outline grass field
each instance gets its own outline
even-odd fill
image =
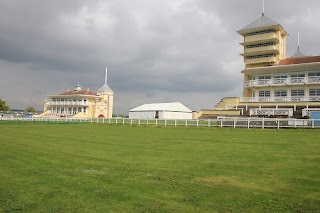
[[[320,212],[320,130],[258,130],[218,128],[166,128],[135,126],[117,126],[98,124],[12,124],[0,124],[0,212]]]

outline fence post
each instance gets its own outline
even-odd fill
[[[118,121],[116,117],[116,124],[118,124]]]
[[[236,118],[234,118],[233,124],[233,128],[236,128]]]
[[[196,123],[197,127],[199,126],[199,122],[198,118]]]
[[[264,129],[264,116],[262,119],[262,129]]]
[[[130,125],[132,125],[132,118],[130,121]]]
[[[123,123],[122,123],[124,126],[124,117],[123,119]]]
[[[111,118],[109,118],[109,125],[111,122]]]
[[[208,128],[210,128],[210,117],[208,120]]]
[[[314,127],[314,119],[311,120],[312,126],[313,129]]]
[[[139,126],[140,124],[140,119],[139,117],[138,124]]]
[[[220,126],[222,129],[223,124],[222,126],[222,119],[220,119]]]
[[[166,121],[167,121],[165,118],[164,122],[165,120],[165,127],[167,123]]]
[[[177,125],[177,121],[176,119],[174,125],[176,126]]]
[[[185,125],[187,128],[188,124],[187,121],[186,119]]]
[[[250,127],[250,118],[248,118],[247,125],[248,130]]]
[[[280,120],[279,122],[278,118],[276,118],[277,126],[278,131],[280,127]]]

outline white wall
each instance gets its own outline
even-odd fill
[[[160,119],[192,119],[192,113],[182,112],[168,112],[158,111],[159,120]],[[129,112],[129,118],[132,119],[155,119],[156,111],[139,111],[135,112]]]
[[[162,119],[185,119],[183,120],[188,119],[192,119],[192,113],[180,112],[163,112],[163,117],[159,117]]]
[[[132,119],[154,119],[155,117],[155,112],[153,111],[139,111],[135,112],[129,112],[129,118]]]

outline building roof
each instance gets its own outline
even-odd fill
[[[279,23],[263,15],[260,18],[249,24],[238,31],[241,34],[242,31],[250,30],[252,29],[268,27],[280,25]]]
[[[299,45],[298,48],[296,52],[295,51],[294,55],[293,55],[289,58],[298,58],[307,57],[307,56],[303,54],[300,50]]]
[[[86,90],[77,90],[79,91],[74,90],[70,91],[66,91],[58,95],[89,95],[96,96],[96,93],[88,89]]]
[[[164,111],[181,112],[185,112],[192,113],[192,111],[185,106],[179,102],[174,102],[172,103],[158,103],[148,104],[144,104],[140,106],[130,110],[130,112],[137,111]]]
[[[279,65],[286,65],[297,64],[314,63],[320,62],[320,56],[310,56],[308,57],[304,57],[292,58],[294,57],[283,59],[284,60],[280,60]]]
[[[99,92],[108,92],[113,93],[112,89],[105,83],[98,91]]]

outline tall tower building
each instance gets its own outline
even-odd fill
[[[243,42],[239,43],[244,47],[244,53],[240,54],[244,57],[245,69],[263,67],[275,65],[281,60],[286,58],[286,37],[288,34],[285,30],[280,24],[273,20],[267,17],[262,12],[262,16],[258,19],[239,30],[238,33],[243,36]],[[244,87],[243,96],[248,96],[250,91]],[[245,74],[244,78],[244,82],[251,80],[250,76]]]
[[[244,57],[245,68],[249,68],[262,67],[274,65],[278,63],[281,60],[286,58],[286,37],[288,34],[282,26],[278,23],[267,17],[263,14],[261,15],[263,16],[239,30],[238,33],[243,36],[244,41],[240,44],[244,47],[244,53],[240,54]]]

